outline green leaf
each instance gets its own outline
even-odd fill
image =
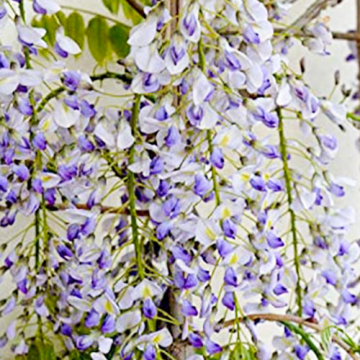
[[[323,330],[321,333],[321,341],[325,349],[329,349],[328,348],[330,344],[332,339],[332,334],[331,329],[332,328],[328,327],[324,329]]]
[[[110,52],[110,45],[108,37],[108,31],[109,31],[107,23],[105,19],[99,16],[97,16],[90,21],[88,27],[86,31],[88,42],[89,49],[92,55],[97,62],[102,65]]]
[[[108,10],[113,14],[118,14],[120,4],[120,0],[102,0],[103,3]]]
[[[55,14],[57,15],[54,15],[63,27],[67,26],[66,25],[66,15],[61,11],[60,11]]]
[[[299,327],[296,326],[288,322],[283,321],[285,322],[282,322],[289,330],[299,335],[302,339],[314,353],[316,356],[318,360],[325,360],[321,353],[319,349],[312,340],[309,334],[308,334],[303,330]]]
[[[54,46],[55,42],[56,32],[59,26],[54,16],[45,15],[40,18],[34,18],[32,22],[32,26],[37,27],[44,28],[46,31],[44,38],[43,38],[45,42],[51,46]]]
[[[56,358],[55,349],[53,344],[49,342],[44,342],[40,340],[35,340],[30,346],[29,351],[27,355],[27,360],[56,360]]]
[[[75,41],[79,46],[83,51],[85,40],[85,25],[83,17],[78,13],[74,12],[67,18],[65,28],[65,34]]]
[[[126,0],[120,0],[122,8],[124,15],[127,19],[131,20],[133,24],[137,24],[142,21],[142,17],[139,15],[137,11],[130,6]]]
[[[125,25],[121,24],[119,24],[110,28],[109,33],[109,39],[113,50],[120,59],[124,58],[128,55],[130,51],[130,47],[127,43],[129,35],[130,28]]]
[[[73,350],[69,355],[69,360],[91,360],[91,356],[89,354],[77,351],[78,350]]]

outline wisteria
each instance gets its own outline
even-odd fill
[[[0,226],[6,229],[18,225],[19,233],[1,239],[1,280],[12,285],[1,293],[0,313],[9,325],[0,329],[0,347],[11,350],[15,359],[169,360],[242,359],[359,359],[358,332],[356,315],[359,304],[357,264],[360,259],[360,244],[346,236],[357,215],[351,207],[336,205],[354,183],[343,174],[331,174],[330,165],[338,153],[337,129],[344,129],[350,110],[344,105],[316,95],[298,72],[294,71],[287,54],[294,41],[291,30],[277,26],[286,15],[292,1],[228,0],[183,0],[176,9],[159,0],[146,7],[135,1],[126,2],[143,19],[132,27],[123,47],[130,46],[128,55],[104,71],[103,63],[90,74],[69,66],[65,59],[81,55],[82,45],[65,30],[59,14],[62,10],[55,0],[32,0],[32,7],[38,19],[57,16],[59,23],[50,41],[46,29],[35,25],[25,10],[25,0],[0,1],[0,28],[14,22],[19,40],[13,47],[0,45]],[[320,56],[328,56],[332,35],[326,24],[316,17],[306,25],[303,45]],[[119,92],[110,106],[100,101],[107,93],[101,88],[109,83]],[[263,326],[270,325],[271,333],[265,341]]]

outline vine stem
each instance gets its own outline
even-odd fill
[[[136,261],[138,269],[138,272],[140,279],[144,279],[144,271],[142,263],[142,254],[137,221],[136,201],[135,190],[135,175],[132,171],[128,171],[128,181],[127,186],[129,198],[129,203],[131,222],[132,233],[135,250]],[[134,137],[136,138],[137,128],[137,123],[139,114],[141,97],[140,95],[136,95],[133,106],[132,110],[131,125],[132,132]],[[136,142],[130,147],[129,156],[129,166],[134,163],[135,159],[135,150]]]
[[[211,169],[213,185],[215,196],[216,206],[219,206],[221,202],[220,197],[220,195],[217,181],[216,176],[216,171],[214,167],[212,165]],[[198,46],[199,62],[199,66],[202,72],[205,72],[206,64],[206,60],[203,47],[203,42],[201,37]],[[212,133],[210,129],[207,132],[208,149],[210,154],[211,155],[213,151],[212,138]]]
[[[287,315],[264,313],[254,314],[248,315],[239,319],[235,319],[224,322],[224,327],[230,327],[235,325],[236,321],[246,322],[247,320],[256,321],[260,320],[274,322],[278,322],[282,323],[286,322],[293,323],[304,326],[310,329],[314,330],[318,333],[322,333],[325,329],[320,325],[316,323],[308,321],[300,317],[294,315],[286,314]],[[332,341],[337,344],[354,360],[360,360],[360,358],[355,354],[353,352],[350,346],[347,345],[342,339],[335,335],[332,336]]]
[[[298,310],[297,312],[300,317],[302,316],[302,291],[300,281],[301,281],[300,266],[298,243],[296,224],[296,218],[294,210],[292,208],[293,201],[292,194],[292,183],[288,160],[287,144],[284,131],[284,127],[283,120],[280,108],[278,108],[277,112],[279,119],[279,137],[281,157],[282,158],[285,183],[287,197],[288,207],[288,211],[290,215],[290,228],[291,230],[294,253],[295,268],[297,276],[296,291],[296,301],[298,306]]]
[[[135,0],[125,0],[134,10],[138,12],[138,13],[141,17],[146,18],[146,15],[144,10],[144,6],[137,1]]]

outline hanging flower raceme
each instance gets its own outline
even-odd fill
[[[20,234],[22,242],[16,237],[1,247],[1,278],[11,278],[13,287],[0,303],[0,314],[14,318],[0,336],[0,347],[10,344],[16,355],[30,354],[42,347],[71,358],[87,357],[94,360],[173,357],[179,347],[192,347],[192,360],[220,358],[306,359],[313,350],[318,358],[340,359],[346,347],[341,340],[317,348],[318,338],[306,334],[306,325],[331,331],[327,339],[337,339],[354,321],[350,310],[358,305],[356,264],[360,255],[359,245],[348,240],[347,232],[356,219],[352,208],[336,208],[336,199],[345,197],[352,180],[330,174],[329,165],[335,158],[339,147],[337,139],[318,119],[322,114],[336,127],[344,127],[346,107],[316,96],[300,76],[290,69],[287,57],[289,43],[274,32],[273,22],[285,15],[283,4],[266,4],[257,0],[186,0],[176,19],[171,19],[169,10],[160,2],[145,10],[144,20],[130,30],[128,42],[131,50],[124,62],[127,76],[108,72],[91,76],[56,61],[49,69],[31,68],[31,61],[39,49],[46,48],[45,30],[25,24],[24,19],[15,19],[21,53],[6,47],[0,47],[0,177],[1,227],[10,227],[25,217],[29,221]],[[126,100],[107,106],[96,100],[100,91],[94,83],[108,78],[125,81]],[[325,24],[315,22],[306,28],[312,36],[305,44],[316,53],[326,54],[331,38]],[[65,58],[81,53],[80,47],[59,27],[54,37],[54,58]],[[40,15],[56,14],[60,8],[54,0],[33,0],[33,9]],[[261,321],[278,320],[278,331],[271,336],[272,344],[261,341]],[[7,9],[0,4],[0,28],[7,17]],[[290,134],[298,127],[296,138]]]

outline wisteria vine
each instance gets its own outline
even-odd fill
[[[8,347],[17,359],[127,359],[162,360],[245,359],[359,359],[358,331],[354,309],[359,307],[357,263],[360,255],[359,243],[349,241],[346,234],[356,218],[351,207],[337,208],[337,198],[344,197],[351,180],[330,173],[329,166],[338,151],[337,138],[327,129],[343,129],[348,117],[356,120],[356,115],[349,114],[344,101],[338,104],[315,94],[289,63],[288,55],[296,29],[278,29],[292,1],[226,0],[189,0],[169,2],[155,1],[148,7],[134,0],[125,2],[144,20],[131,28],[127,42],[131,52],[110,70],[96,71],[90,75],[78,69],[70,70],[63,59],[81,54],[81,46],[64,31],[60,16],[52,46],[45,39],[46,29],[31,25],[22,0],[0,1],[0,28],[13,20],[18,34],[18,45],[0,46],[0,174],[1,227],[24,226],[12,239],[3,235],[1,279],[12,284],[11,290],[1,295],[0,312],[10,325],[0,331],[0,347]],[[316,54],[327,55],[332,36],[327,26],[315,17],[305,27],[304,45]],[[33,10],[40,16],[56,15],[62,8],[53,0],[32,0]],[[100,88],[110,82],[117,91],[112,105],[105,105],[101,98],[109,95]],[[264,325],[271,325],[270,343],[264,339]],[[48,60],[42,57],[47,48]]]

